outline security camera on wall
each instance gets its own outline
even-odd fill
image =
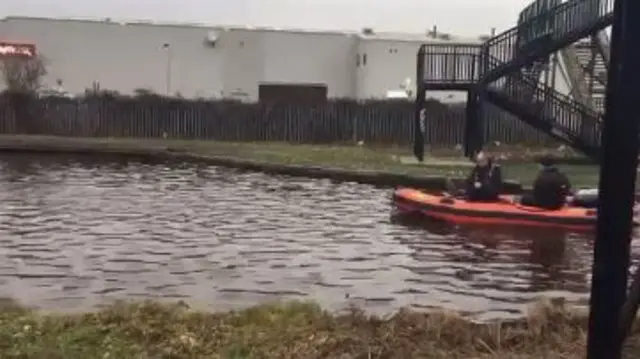
[[[216,45],[219,35],[217,31],[209,31],[207,34],[205,42],[208,46],[213,47]]]

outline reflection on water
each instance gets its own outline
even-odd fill
[[[418,308],[442,306],[467,312],[482,318],[519,315],[529,302],[541,295],[564,297],[570,301],[584,302],[588,288],[590,239],[562,233],[516,229],[466,229],[440,225],[416,226],[392,222],[389,217],[390,191],[359,184],[272,176],[256,173],[241,173],[219,168],[190,165],[101,162],[55,157],[38,158],[21,155],[0,159],[0,296],[13,296],[30,305],[61,309],[82,309],[121,298],[185,298],[196,305],[221,309],[286,298],[313,299],[334,310],[353,303],[381,313],[409,305]]]

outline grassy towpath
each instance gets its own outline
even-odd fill
[[[159,151],[168,149],[205,156],[219,156],[278,164],[287,164],[305,166],[322,166],[352,170],[365,170],[384,171],[414,175],[437,175],[459,177],[466,175],[472,165],[468,159],[461,157],[459,149],[434,149],[428,153],[424,163],[417,163],[413,157],[410,149],[393,147],[389,148],[342,145],[311,145],[263,142],[243,143],[208,141],[122,138],[77,138],[46,136],[17,136],[2,135],[0,139],[0,148],[23,148],[34,147],[54,149],[64,149],[85,148],[115,152],[124,152]],[[492,151],[497,154],[505,154],[509,158],[502,163],[506,178],[519,181],[525,185],[530,184],[538,170],[533,158],[544,150],[502,146]],[[593,186],[597,184],[598,170],[596,166],[588,165],[563,165],[562,167],[569,175],[575,186]]]

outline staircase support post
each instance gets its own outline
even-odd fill
[[[609,46],[609,42],[607,38],[606,32],[600,30],[595,36],[595,44],[600,55],[601,55],[606,68],[608,69],[610,64],[610,51],[611,47]]]
[[[484,77],[490,71],[490,58],[491,56],[489,43],[485,43],[481,48],[480,57],[479,82],[473,89],[475,93],[475,105],[476,109],[475,116],[476,121],[473,133],[471,135],[474,140],[474,148],[476,152],[480,151],[484,145],[485,135],[485,111],[486,95],[485,91],[486,87],[490,85],[490,81],[485,81]]]
[[[475,130],[473,135],[474,139],[476,153],[482,150],[485,143],[486,133],[486,109],[485,105],[487,101],[485,92],[481,89],[476,92],[476,123]]]
[[[594,247],[594,259],[592,275],[587,359],[619,359],[622,353],[623,335],[621,324],[621,310],[626,299],[630,244],[632,229],[633,207],[635,200],[634,195],[638,157],[640,121],[635,113],[640,102],[640,94],[635,89],[640,80],[640,74],[637,70],[637,65],[640,61],[640,49],[634,45],[640,42],[640,2],[636,0],[615,0],[611,50],[611,62],[617,65],[609,67],[605,118],[602,134],[602,147],[599,191],[600,199],[598,211],[597,236]]]
[[[416,81],[416,87],[417,85],[414,111],[413,146],[413,152],[418,161],[422,162],[424,159],[424,152],[426,133],[426,128],[427,116],[425,107],[426,97],[425,74],[426,46],[422,45],[417,54]]]
[[[549,88],[550,87],[555,89],[556,87],[556,81],[557,71],[559,67],[559,63],[558,54],[556,51],[552,56],[551,65],[551,75]]]
[[[596,43],[595,37],[592,37],[590,47],[591,45],[591,57],[587,67],[588,74],[590,79],[589,84],[589,93],[592,97],[595,79],[597,76],[596,71],[595,73],[597,58],[598,54],[596,48],[597,44]]]
[[[621,340],[623,345],[631,330],[640,305],[640,270],[638,268],[633,275],[632,281],[626,301],[623,306],[620,315]]]
[[[475,90],[472,89],[468,91],[467,95],[466,114],[464,132],[464,153],[466,157],[471,158],[478,152],[477,139],[476,140],[478,130],[477,130],[479,118],[478,96]]]
[[[550,87],[550,76],[551,66],[550,61],[546,61],[548,62],[545,62],[544,71],[544,85],[548,87]]]

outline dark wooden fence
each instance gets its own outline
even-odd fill
[[[1,95],[0,100],[0,134],[22,133],[86,137],[109,137],[170,138],[231,141],[283,141],[297,143],[334,143],[362,141],[368,144],[410,145],[412,140],[413,116],[413,103],[402,101],[372,101],[368,102],[336,101],[318,106],[249,104],[226,101],[196,101],[150,97],[125,98],[100,96],[77,99],[49,98],[17,101],[7,95]],[[427,124],[428,144],[435,147],[454,146],[463,142],[464,105],[447,106],[434,101],[429,103],[427,110],[429,117]],[[545,145],[550,142],[549,137],[508,116],[494,110],[495,115],[487,117],[486,130],[487,140],[511,144]]]

